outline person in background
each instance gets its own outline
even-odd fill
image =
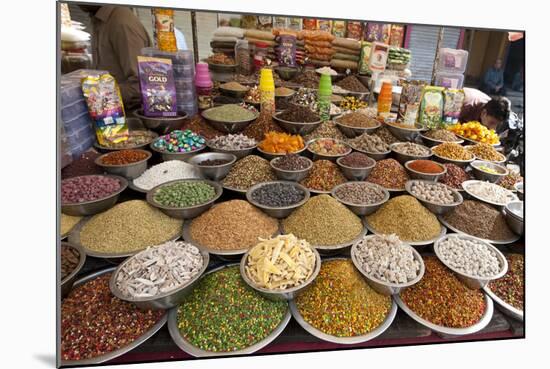
[[[463,88],[465,96],[464,103],[459,118],[460,122],[478,121],[482,124],[490,129],[494,129],[499,133],[507,129],[508,120],[510,115],[510,100],[504,97],[500,97],[492,98],[479,90],[467,87]]]
[[[512,88],[514,91],[523,92],[524,86],[524,74],[523,76],[524,70],[522,66],[514,76],[513,82],[512,84]]]
[[[502,67],[502,60],[497,58],[493,66],[487,70],[483,78],[482,86],[482,90],[488,94],[493,95],[505,95],[504,86],[504,77]]]
[[[139,107],[141,100],[139,81],[137,58],[141,53],[142,48],[151,46],[151,41],[143,25],[129,7],[113,6],[79,5],[82,9],[90,14],[92,18],[92,48],[93,68],[107,71],[113,75],[119,85],[126,112]]]

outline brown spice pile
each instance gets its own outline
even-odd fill
[[[199,135],[203,136],[207,139],[211,139],[225,134],[221,132],[209,125],[199,113],[190,119],[184,123],[181,129],[184,130],[188,129]]]
[[[261,114],[259,118],[244,129],[242,133],[245,135],[254,139],[258,142],[262,141],[267,133],[272,131],[277,132],[284,132],[273,120],[271,116],[265,114]]]
[[[314,130],[310,133],[304,136],[304,141],[307,142],[314,139],[321,138],[331,138],[339,140],[345,140],[346,138],[342,132],[338,128],[334,121],[325,121]]]
[[[375,166],[370,173],[367,179],[367,181],[378,184],[388,189],[395,189],[400,190],[405,188],[405,183],[410,179],[404,167],[399,162],[394,159],[385,159],[377,162]]]
[[[377,136],[383,141],[387,144],[390,145],[397,142],[401,141],[393,135],[385,126],[382,126],[382,127],[375,131],[373,135]]]
[[[338,166],[329,160],[318,160],[314,162],[313,167],[306,178],[299,183],[310,189],[321,191],[331,191],[336,186],[347,181]]]

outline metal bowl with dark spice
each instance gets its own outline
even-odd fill
[[[134,115],[142,121],[146,128],[154,131],[162,135],[166,134],[174,130],[180,129],[188,117],[186,113],[181,113],[180,115],[173,117],[148,117],[143,114],[143,109],[139,109],[134,111]]]
[[[293,181],[298,182],[302,180],[307,177],[310,171],[313,166],[313,162],[310,159],[300,155],[299,159],[304,161],[309,164],[303,169],[289,170],[282,169],[277,166],[277,164],[281,157],[274,158],[270,161],[270,165],[278,179],[288,181]]]
[[[351,181],[335,186],[330,193],[333,197],[343,204],[347,206],[355,215],[362,216],[369,215],[373,213],[380,208],[383,204],[389,200],[390,194],[388,190],[377,184],[360,181]],[[380,191],[384,193],[384,197],[379,201],[369,204],[357,204],[346,200],[341,198],[338,194],[340,189],[347,186],[353,185],[354,183],[363,184],[367,184],[374,187],[379,189]]]
[[[253,205],[257,207],[270,216],[276,218],[285,218],[293,212],[297,208],[306,203],[310,196],[310,192],[307,188],[296,182],[288,181],[271,181],[269,182],[265,182],[259,183],[249,188],[246,193],[247,200]],[[266,186],[274,185],[275,184],[279,184],[294,187],[298,191],[303,192],[303,198],[299,201],[290,205],[278,207],[265,205],[261,203],[254,198],[254,193],[258,190]]]
[[[61,247],[68,247],[73,249],[77,251],[78,255],[78,262],[72,271],[66,276],[61,281],[61,291],[62,297],[66,297],[68,295],[72,288],[77,275],[82,268],[84,264],[86,259],[86,255],[82,248],[78,246],[71,244],[67,242],[61,242]]]

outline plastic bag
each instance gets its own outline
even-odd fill
[[[438,127],[441,124],[443,112],[443,106],[444,102],[443,97],[443,88],[434,86],[428,86],[424,88],[419,115],[419,121],[424,127],[434,129]]]
[[[174,11],[169,9],[151,9],[153,21],[153,28],[155,47],[162,51],[173,52],[177,52],[177,43],[174,31]]]
[[[461,112],[465,97],[463,90],[453,89],[446,89],[444,92],[444,98],[443,121],[446,124],[454,124],[458,123],[459,117]]]
[[[172,60],[161,58],[138,56],[138,67],[143,106],[143,112],[144,116],[157,117],[161,116],[165,117],[177,115],[176,100],[176,92],[172,66]]]

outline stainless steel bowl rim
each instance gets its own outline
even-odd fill
[[[412,246],[421,246],[428,245],[433,243],[440,238],[444,236],[447,232],[447,228],[443,225],[439,224],[441,225],[441,230],[439,234],[433,238],[429,240],[421,241],[414,241],[402,240],[402,242],[404,242]],[[365,217],[366,228],[367,226],[368,231],[376,235],[384,235],[384,233],[377,232],[368,222],[368,221]]]
[[[274,210],[285,210],[298,208],[304,204],[309,200],[310,196],[310,191],[304,186],[299,183],[291,181],[280,180],[271,181],[258,183],[252,186],[247,190],[246,195],[248,202],[257,207],[261,209]],[[264,186],[271,184],[275,184],[278,183],[290,185],[304,191],[304,198],[298,202],[294,204],[286,206],[280,207],[274,207],[261,204],[256,201],[252,198],[252,193],[256,190]]]
[[[283,155],[284,156],[279,156],[274,158],[270,160],[270,164],[273,169],[284,173],[302,173],[309,170],[313,167],[313,161],[305,156],[301,156],[299,157],[307,160],[309,165],[306,168],[297,170],[287,170],[281,169],[275,166],[274,163],[281,158],[285,156]]]
[[[182,120],[187,118],[188,114],[184,112],[179,113],[179,111],[177,116],[167,117],[161,117],[163,116],[155,117],[150,117],[143,115],[143,109],[138,109],[133,112],[134,115],[143,120],[149,120],[151,119],[163,121],[169,121]]]
[[[485,173],[496,176],[506,176],[509,172],[509,170],[498,162],[485,160],[477,159],[477,156],[475,160],[469,164],[471,167],[477,170],[483,171]],[[504,171],[501,173],[490,173],[486,172],[478,167],[482,165],[490,165],[498,168],[498,169]]]
[[[222,187],[225,189],[236,192],[244,194],[246,193],[248,189],[240,189],[233,187],[228,186],[224,184],[221,182]]]
[[[411,187],[413,183],[423,182],[429,184],[435,184],[436,182],[431,181],[427,180],[417,179],[413,179],[407,181],[405,185],[405,189],[411,196],[415,197],[418,201],[427,203],[433,205],[444,207],[455,207],[463,203],[463,197],[460,192],[453,188],[445,184],[437,182],[438,185],[444,186],[452,192],[455,198],[458,198],[458,201],[456,201],[451,204],[445,204],[435,203],[431,201],[426,200],[412,193]]]
[[[61,242],[61,246],[67,246],[72,248],[78,251],[79,255],[79,261],[71,273],[61,280],[61,285],[65,284],[68,280],[69,281],[78,274],[78,273],[82,268],[86,260],[86,254],[85,252],[81,246],[72,244],[68,242]]]
[[[509,244],[514,242],[520,239],[521,237],[522,236],[515,235],[511,238],[506,240],[497,240],[485,239],[481,238],[468,234],[449,224],[443,217],[444,216],[438,216],[438,220],[446,227],[451,230],[455,232],[455,233],[467,235],[479,240],[491,243],[492,244]]]
[[[371,161],[371,165],[363,167],[351,167],[341,163],[341,160],[346,156],[342,156],[342,157],[337,158],[336,163],[340,166],[347,169],[353,170],[357,170],[372,169],[376,164],[376,160],[370,157],[368,157]]]
[[[241,123],[250,122],[257,119],[260,115],[259,112],[255,112],[251,111],[251,113],[255,116],[249,119],[248,119],[233,121],[227,121],[214,119],[207,117],[207,113],[213,109],[218,109],[221,107],[214,107],[205,110],[201,112],[201,116],[205,119],[209,121],[220,122],[218,123],[229,124],[236,124]],[[234,105],[239,106],[238,104],[225,104],[228,105]]]
[[[518,220],[523,221],[524,217],[523,216],[519,216],[513,212],[510,208],[510,205],[513,204],[520,204],[521,202],[522,209],[523,211],[523,201],[513,201],[508,203],[507,203],[505,207],[504,206],[504,211],[509,215],[517,219]]]
[[[307,149],[307,145],[304,145],[304,147],[296,151],[291,152],[287,153],[274,153],[268,152],[262,149],[258,146],[256,148],[259,152],[263,154],[272,156],[281,157],[286,155],[295,154],[299,154],[303,152]]]
[[[206,146],[211,149],[214,150],[221,150],[225,153],[240,152],[238,151],[250,150],[256,148],[258,144],[256,144],[250,147],[238,149],[225,149],[217,147],[213,145],[209,142],[211,140],[206,140]]]
[[[432,138],[424,135],[424,134],[421,133],[419,134],[421,138],[429,140],[435,142],[440,143],[438,144],[449,143],[447,142],[461,144],[465,141],[462,139],[460,139],[456,141],[445,141]]]
[[[106,156],[112,154],[112,152],[103,154],[95,159],[94,163],[99,166],[101,167],[110,168],[121,168],[135,166],[147,161],[152,157],[152,153],[150,151],[142,149],[122,149],[119,151],[130,150],[135,151],[139,151],[147,154],[146,158],[138,161],[126,164],[121,164],[117,165],[107,164],[102,163],[102,159]]]
[[[61,203],[61,206],[79,206],[91,204],[101,201],[113,198],[113,197],[118,196],[127,188],[128,184],[128,180],[121,176],[110,174],[92,174],[88,175],[79,176],[79,177],[94,176],[99,176],[108,177],[119,180],[120,186],[118,190],[111,194],[105,197],[95,200],[76,203]],[[75,178],[77,177],[72,177]]]
[[[511,191],[504,188],[501,188],[504,190],[508,192],[509,192],[510,196],[511,196],[512,200],[507,202],[508,203],[497,203],[483,198],[473,193],[468,189],[469,185],[477,183],[483,183],[488,184],[487,182],[478,180],[469,180],[462,182],[461,186],[464,190],[464,191],[477,200],[486,203],[496,206],[500,207],[504,207],[510,202],[520,201],[518,197]],[[494,184],[497,186],[499,185]]]
[[[385,188],[377,184],[371,182],[361,181],[349,181],[340,184],[334,187],[330,193],[332,197],[333,197],[341,203],[345,205],[352,206],[367,206],[372,207],[382,205],[388,201],[390,197],[390,192]],[[376,187],[380,189],[384,192],[384,198],[380,201],[375,203],[369,204],[358,204],[349,202],[342,199],[336,195],[336,191],[340,188],[353,183],[358,183],[362,184],[366,183],[370,186]]]
[[[217,182],[205,179],[190,178],[186,179],[178,179],[162,183],[154,187],[147,192],[146,201],[152,206],[156,208],[170,210],[189,210],[198,208],[212,203],[219,199],[223,193],[223,189],[221,185]],[[203,182],[210,185],[215,189],[215,193],[214,197],[203,203],[197,205],[186,207],[172,207],[163,205],[158,203],[154,200],[154,196],[158,190],[165,186],[166,186],[181,182]]]
[[[186,161],[190,164],[194,165],[200,168],[219,168],[230,165],[234,164],[237,160],[237,157],[233,154],[229,153],[215,152],[207,152],[205,153],[201,153],[193,156]],[[190,161],[199,160],[199,156],[212,155],[210,154],[215,154],[224,156],[229,157],[230,161],[228,163],[216,165],[201,165],[198,163],[189,163]]]
[[[116,350],[111,351],[111,352],[88,359],[78,360],[60,360],[61,366],[72,366],[76,365],[81,366],[85,366],[103,363],[118,357],[132,350],[140,345],[155,334],[159,330],[162,328],[167,321],[168,314],[166,312],[162,318],[145,333],[129,344]],[[73,286],[77,286],[94,279],[106,273],[114,271],[116,267],[111,267],[90,274],[75,281]]]
[[[342,140],[330,138],[322,137],[314,139],[308,141],[305,146],[307,149],[307,151],[315,155],[318,155],[319,157],[336,158],[342,157],[350,154],[353,150],[352,146],[349,145],[349,144]],[[314,142],[318,141],[322,141],[323,140],[331,140],[337,143],[344,144],[342,145],[346,146],[348,150],[344,153],[338,154],[328,154],[320,153],[313,151],[310,147]]]
[[[472,158],[467,160],[460,160],[452,159],[438,155],[433,149],[439,146],[434,146],[432,149],[433,156],[434,156],[442,160],[453,163],[468,164],[469,164],[475,160],[476,160],[475,154],[474,156],[472,153]]]
[[[289,121],[279,118],[279,115],[285,110],[278,112],[277,112],[272,115],[272,118],[278,121],[281,121],[285,123],[297,125],[313,125],[322,123],[321,119],[317,120],[319,121],[309,122],[295,122]]]
[[[426,131],[429,129],[422,127],[420,127],[417,125],[413,128],[406,126],[400,126],[395,124],[391,124],[388,122],[384,121],[384,123],[385,125],[405,131],[412,132],[421,132]]]
[[[442,176],[446,174],[447,173],[447,169],[443,164],[433,161],[433,163],[434,163],[441,167],[444,170],[440,173],[426,173],[420,172],[411,168],[410,169],[410,164],[415,161],[419,160],[423,160],[421,159],[413,159],[406,162],[405,161],[404,167],[408,170],[412,172],[416,173],[420,175],[437,176]]]
[[[337,125],[342,126],[346,128],[361,130],[375,130],[381,127],[382,124],[378,121],[375,122],[378,124],[372,127],[355,127],[343,124],[338,120],[343,116],[347,114],[339,114],[338,116],[333,119],[334,123]]]
[[[351,144],[348,145],[354,150],[365,154],[368,156],[372,154],[373,155],[388,155],[392,152],[391,151],[389,148],[387,151],[383,152],[372,152],[360,149],[359,149]]]

